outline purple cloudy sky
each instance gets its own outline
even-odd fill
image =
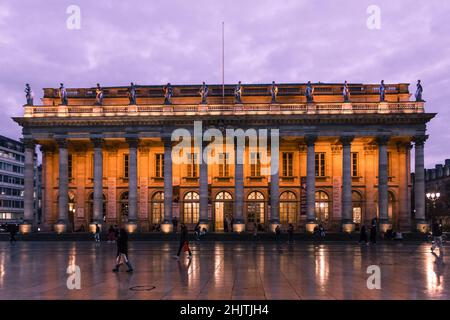
[[[427,101],[427,111],[440,113],[429,125],[430,138],[426,145],[426,163],[429,167],[450,157],[449,102],[450,88],[450,2],[441,0],[409,1],[354,0],[350,1],[320,0],[296,1],[266,0],[127,1],[85,0],[0,0],[0,134],[20,138],[20,128],[9,117],[22,115],[24,100],[24,84],[29,81],[35,93],[35,101],[42,97],[42,87],[57,87],[60,81],[68,87],[94,86],[98,81],[103,85],[126,85],[131,81],[141,84],[161,84],[169,81],[175,84],[208,82],[221,83],[221,21],[226,23],[226,83],[234,83],[241,79],[244,83],[293,82],[317,81],[328,82],[341,82],[346,79],[352,82],[378,83],[382,79],[389,83],[402,82],[412,83],[410,90],[414,93],[415,81],[420,78],[424,85],[424,97]],[[66,9],[73,3],[81,8],[81,30],[66,29]],[[366,25],[368,5],[379,5],[381,12],[381,30],[369,30]]]

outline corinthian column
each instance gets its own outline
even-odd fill
[[[312,233],[317,225],[315,214],[315,141],[317,140],[317,136],[313,135],[308,135],[310,136],[305,136],[305,141],[307,145],[307,167],[306,190],[306,195],[307,217],[306,228],[307,232]]]
[[[353,140],[353,136],[341,136],[341,141],[343,148],[342,176],[342,228],[344,232],[352,232],[354,229],[353,217],[352,198],[352,188],[351,165],[351,143]]]
[[[68,221],[68,159],[67,140],[63,138],[56,140],[59,150],[59,154],[58,156],[59,160],[58,193],[58,221],[55,227],[55,232],[60,233],[65,232],[67,227]]]
[[[127,226],[129,232],[134,232],[137,228],[137,166],[137,152],[138,138],[127,138],[126,140],[129,146],[129,189],[128,193],[129,199],[128,207],[129,211],[128,216],[128,222]]]
[[[415,218],[416,222],[417,230],[421,232],[427,232],[429,227],[425,220],[425,186],[424,163],[424,144],[428,136],[424,135],[414,137],[415,149],[415,161],[414,184],[415,212]]]
[[[389,136],[377,136],[378,150],[378,207],[380,227],[380,231],[385,232],[391,227],[388,215],[388,165],[387,148],[387,144],[389,140]]]
[[[93,213],[92,222],[95,223],[101,224],[103,215],[103,166],[102,147],[103,139],[95,138],[91,140],[94,146],[94,180],[93,209]]]
[[[209,230],[208,211],[208,205],[209,201],[208,192],[208,157],[203,158],[204,151],[208,144],[209,143],[203,140],[202,144],[202,149],[200,150],[198,159],[200,160],[200,170],[199,181],[200,201],[199,206],[200,220],[200,227]]]
[[[31,232],[31,227],[33,223],[34,219],[34,163],[35,145],[35,141],[31,139],[24,139],[25,153],[24,181],[24,219],[23,223],[20,227],[20,233],[27,233]]]
[[[162,232],[167,233],[171,232],[173,230],[172,217],[173,188],[172,167],[172,142],[170,137],[163,137],[164,149],[164,166],[163,170],[164,178],[164,221],[161,226]]]
[[[234,214],[234,222],[233,227],[234,231],[239,232],[245,231],[245,225],[243,215],[243,209],[244,203],[243,199],[244,195],[244,173],[243,166],[244,162],[245,140],[243,145],[239,145],[239,139],[236,139],[235,149],[234,166],[235,191]]]

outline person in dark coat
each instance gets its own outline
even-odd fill
[[[175,233],[177,232],[178,220],[175,216],[174,216],[172,220],[173,228],[173,232]]]
[[[128,268],[127,272],[132,272],[134,271],[130,262],[128,258],[128,235],[125,229],[121,228],[119,231],[117,241],[117,250],[116,265],[114,269],[113,268],[113,272],[118,272],[119,270],[120,265],[122,264],[121,260],[123,260],[127,266]]]
[[[367,242],[367,233],[365,225],[362,225],[360,231],[360,236],[359,243],[362,243],[363,242],[367,244],[368,240]]]
[[[370,242],[374,244],[376,244],[377,232],[377,228],[376,223],[373,223],[373,221],[370,229]]]
[[[178,261],[181,251],[182,251],[184,246],[186,245],[188,247],[188,251],[189,255],[188,258],[191,259],[192,257],[192,253],[189,247],[189,237],[188,230],[185,224],[183,223],[181,224],[180,235],[179,248],[176,256],[175,257]]]
[[[16,238],[15,237],[17,233],[17,230],[16,225],[12,224],[8,225],[8,226],[10,234],[10,243],[15,242],[16,242]]]
[[[292,223],[289,223],[288,228],[288,243],[290,243],[290,244],[294,242],[293,238],[294,234],[293,236],[294,231],[294,227]]]

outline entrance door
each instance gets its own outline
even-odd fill
[[[233,206],[232,197],[230,193],[224,191],[218,193],[216,197],[215,205],[214,210],[215,215],[214,228],[215,231],[224,231],[224,226],[225,220],[231,221],[233,214]]]

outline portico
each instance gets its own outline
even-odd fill
[[[130,232],[144,232],[158,229],[170,233],[174,216],[191,228],[197,223],[211,231],[223,232],[225,223],[232,221],[234,232],[252,231],[254,225],[269,232],[279,225],[285,230],[291,222],[296,231],[312,231],[319,223],[331,230],[351,232],[377,216],[382,231],[394,226],[404,230],[412,226],[424,231],[424,190],[420,189],[420,174],[424,169],[424,145],[426,138],[426,123],[435,115],[424,112],[424,102],[407,102],[407,87],[401,84],[391,86],[385,102],[377,102],[368,84],[361,87],[368,92],[355,97],[351,102],[341,102],[337,85],[318,84],[315,88],[323,88],[322,95],[315,97],[314,103],[307,103],[301,94],[287,94],[298,87],[300,93],[304,85],[281,85],[278,101],[273,103],[270,96],[262,93],[263,86],[244,86],[242,104],[234,104],[227,95],[224,104],[218,104],[214,86],[209,86],[212,93],[206,104],[192,104],[194,99],[187,86],[174,87],[173,104],[164,106],[152,89],[138,88],[137,105],[124,106],[120,90],[108,87],[102,106],[96,105],[85,89],[68,89],[68,106],[59,105],[52,89],[46,89],[42,106],[25,106],[25,115],[15,119],[23,128],[27,152],[34,152],[35,145],[41,145],[44,173],[43,183],[45,228],[59,232],[71,231],[97,223],[106,226],[118,224],[126,226]],[[202,121],[204,128],[231,129],[279,129],[279,143],[276,149],[271,142],[256,150],[247,142],[243,148],[214,148],[211,154],[218,161],[198,161],[202,154],[193,140],[191,149],[178,152],[172,151],[181,141],[171,139],[172,132],[178,128],[194,133],[194,121]],[[416,200],[415,222],[408,210],[410,199],[409,165],[411,145],[415,146]],[[30,197],[28,171],[25,165],[25,198]],[[73,214],[69,214],[69,194],[73,196]],[[30,211],[25,200],[25,218]],[[268,154],[268,162],[264,161],[263,152]],[[177,157],[187,159],[179,164]],[[227,202],[226,206],[215,204]]]

